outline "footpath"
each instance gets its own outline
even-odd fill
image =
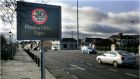
[[[4,61],[6,60],[1,60],[0,63],[1,61],[0,68],[0,79],[41,79],[41,76],[40,67],[38,67],[38,65],[34,63],[34,62],[28,54],[21,49],[17,49],[17,52],[13,60],[8,60]],[[46,71],[46,79],[56,79],[53,75],[48,72],[48,70],[44,70]]]

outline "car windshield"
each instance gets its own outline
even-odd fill
[[[125,56],[126,55],[131,55],[131,54],[125,51],[118,51],[118,53]]]
[[[88,47],[88,49],[94,49],[92,47]]]

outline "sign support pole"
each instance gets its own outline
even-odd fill
[[[45,76],[45,54],[43,44],[43,40],[41,40],[41,79],[46,79]]]

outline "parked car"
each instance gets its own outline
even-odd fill
[[[118,67],[120,65],[131,65],[136,63],[136,57],[133,55],[125,51],[118,50],[116,51],[109,51],[105,53],[102,55],[96,57],[97,62],[101,64],[102,63],[106,63],[113,64],[114,67]]]
[[[92,54],[96,54],[98,52],[95,50],[96,49],[89,46],[83,46],[81,49],[82,53]]]
[[[58,48],[56,47],[52,47],[52,50],[58,50]]]

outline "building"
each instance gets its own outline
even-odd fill
[[[138,46],[139,44],[139,35],[123,35],[123,33],[119,33],[118,35],[113,35],[107,39],[114,40],[115,40],[117,45],[122,46]]]
[[[63,50],[73,50],[77,49],[77,40],[76,40],[73,38],[62,38],[62,40],[60,42],[60,49]]]
[[[57,49],[55,50],[60,50],[60,41],[56,40],[55,41],[51,41],[52,45],[51,49],[53,50]]]
[[[106,39],[98,38],[85,38],[85,40],[84,38],[82,42],[84,42],[84,45],[89,46],[93,45],[93,44],[97,46],[111,46],[112,42],[110,39]]]

